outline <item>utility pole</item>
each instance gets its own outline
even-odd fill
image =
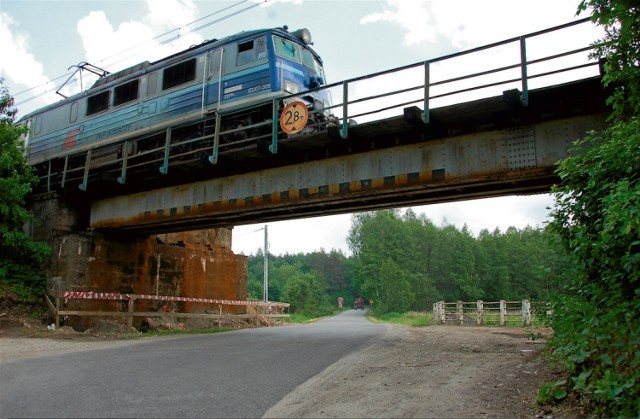
[[[263,301],[268,301],[268,236],[267,225],[265,225],[264,228],[264,272],[263,295]]]

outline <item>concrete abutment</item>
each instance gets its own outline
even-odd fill
[[[52,249],[51,255],[43,267],[48,279],[48,289],[55,291],[75,291],[144,294],[216,299],[245,300],[247,296],[248,257],[234,254],[231,249],[232,239],[232,228],[221,228],[147,236],[120,234],[114,235],[97,231],[90,231],[83,228],[82,211],[55,193],[35,197],[30,206],[39,224],[26,226],[34,240],[48,243]],[[201,303],[145,301],[139,299],[135,304],[136,311],[155,311],[174,310],[178,312],[217,312],[219,307]],[[127,301],[79,300],[68,300],[64,310],[101,311],[126,311]],[[83,331],[97,322],[101,317],[73,317],[64,323]],[[236,312],[244,309],[225,306],[225,313]],[[133,325],[139,326],[144,318],[135,317]]]

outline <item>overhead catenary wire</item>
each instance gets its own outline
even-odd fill
[[[156,36],[152,38],[127,48],[95,62],[100,64],[134,49],[138,49],[153,42],[157,42],[161,45],[166,45],[184,36],[179,33],[183,29],[187,29],[189,33],[194,33],[210,26],[246,12],[265,3],[268,3],[270,0],[253,1],[253,4],[240,10],[235,11],[212,21],[200,25],[194,28],[189,29],[190,26],[207,19],[225,12],[253,0],[241,0],[233,4],[217,10],[207,15]],[[53,84],[53,88],[49,88],[36,95],[17,101],[16,106],[19,106],[49,94],[61,88],[63,84],[55,84],[56,81],[70,77],[74,73],[68,72],[39,85],[23,90],[13,95],[15,98],[31,91]],[[112,63],[108,64],[109,67],[115,66],[134,55],[130,55],[120,58]],[[178,35],[163,41],[158,40],[171,34],[178,31]],[[69,84],[74,85],[78,81],[74,81]]]

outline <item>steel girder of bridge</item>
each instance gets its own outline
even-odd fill
[[[537,122],[522,126],[463,134],[439,139],[426,139],[417,131],[407,133],[421,138],[397,138],[403,145],[289,165],[97,200],[91,205],[90,226],[97,229],[109,229],[150,233],[191,230],[386,208],[515,194],[528,194],[545,192],[558,180],[554,172],[557,162],[567,156],[573,142],[588,131],[601,129],[605,124],[605,114],[598,113]]]

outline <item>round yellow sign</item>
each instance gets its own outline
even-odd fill
[[[300,132],[307,124],[309,114],[307,106],[302,101],[296,101],[288,104],[282,111],[280,117],[280,126],[283,131],[288,134],[292,134]]]

